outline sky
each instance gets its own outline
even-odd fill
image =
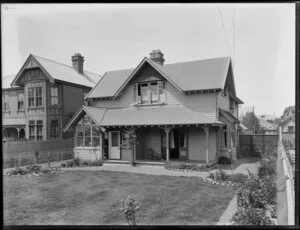
[[[245,107],[254,106],[256,115],[265,114],[280,116],[286,106],[295,105],[295,4],[266,4],[1,4],[2,42],[2,77],[11,74],[16,74],[31,53],[40,56],[66,64],[71,65],[71,56],[79,51],[85,58],[84,69],[103,75],[106,71],[136,67],[145,56],[149,57],[149,53],[154,49],[160,49],[165,55],[165,64],[227,56],[231,56],[234,64],[234,76],[237,95],[244,103]]]

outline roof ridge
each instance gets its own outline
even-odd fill
[[[33,54],[31,54],[35,57],[42,58],[42,59],[58,64],[63,65],[72,69],[76,72],[78,73],[73,67],[64,63],[58,62],[47,58],[43,57]],[[84,70],[84,72],[93,73],[91,74],[100,75],[93,72],[86,70]]]
[[[210,60],[215,59],[219,59],[230,58],[230,56],[225,56],[221,57],[211,58],[202,59],[187,61],[180,62],[170,63],[163,65],[164,66],[176,64],[188,63],[202,61]]]

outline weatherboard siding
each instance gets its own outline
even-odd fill
[[[206,161],[206,148],[207,144],[206,139],[206,135],[203,129],[201,128],[195,127],[190,127],[188,133],[188,144],[189,144],[188,148],[189,154],[189,160],[193,160]],[[217,128],[210,128],[209,137],[209,160],[210,162],[215,161],[217,152],[217,143],[216,134]]]
[[[181,105],[189,109],[194,111],[203,113],[203,114],[213,118],[214,120],[216,117],[216,101],[217,93],[212,93],[190,94],[184,94],[177,90],[171,83],[167,82],[166,86],[167,96],[167,101],[168,105]]]
[[[181,105],[189,109],[194,111],[203,113],[203,114],[213,118],[214,120],[216,117],[216,98],[217,94],[215,93],[192,94],[188,95],[184,94],[179,91],[170,83],[166,81],[166,98],[167,106]],[[124,89],[119,97],[115,99],[103,100],[95,100],[93,106],[97,107],[112,108],[127,108],[133,106],[135,102],[134,99],[134,91],[133,82]]]

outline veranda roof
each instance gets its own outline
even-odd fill
[[[20,118],[3,118],[2,121],[2,126],[25,126],[26,122],[25,124],[25,117],[24,119]]]
[[[70,127],[75,125],[79,119],[78,117],[85,111],[90,117],[97,124],[101,127],[118,126],[138,126],[161,125],[176,125],[199,124],[223,125],[223,123],[205,115],[198,112],[193,111],[181,106],[172,106],[138,107],[126,108],[110,109],[91,107],[83,106],[82,108],[73,118],[67,125],[64,130],[66,132]]]

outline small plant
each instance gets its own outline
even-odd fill
[[[266,211],[264,209],[254,208],[238,208],[238,210],[234,215],[231,220],[234,225],[269,225],[274,224],[269,216],[266,215]]]
[[[225,156],[220,156],[218,162],[218,164],[231,164],[231,159]]]
[[[136,218],[135,216],[136,212],[140,207],[140,205],[133,197],[129,196],[124,200],[126,201],[122,200],[122,203],[123,207],[121,209],[122,213],[125,217],[127,221],[128,225],[136,225]]]
[[[206,178],[214,179],[215,177],[214,173],[209,173],[209,176]]]
[[[265,159],[264,159],[260,162],[260,166],[258,168],[258,175],[261,179],[262,178],[266,176],[272,176],[277,172],[275,171],[276,165],[273,163],[269,161],[271,160],[267,158]]]
[[[66,163],[61,163],[61,167],[64,167],[62,168],[66,167]]]
[[[219,169],[220,170],[216,171],[215,176],[215,180],[220,181],[226,181],[229,176],[229,175],[226,174],[223,170]]]
[[[33,166],[28,166],[26,167],[26,171],[29,173],[36,173],[36,174],[40,173],[40,172],[42,168],[40,165],[31,165]]]
[[[90,165],[93,166],[102,166],[103,165],[103,161],[101,160],[94,160],[96,161],[92,161]]]
[[[227,180],[233,182],[231,183],[243,184],[245,184],[243,183],[247,180],[248,176],[242,173],[235,173],[237,174],[229,175],[229,178],[228,176]]]
[[[73,165],[76,166],[80,166],[81,165],[81,161],[77,156],[73,161]]]

